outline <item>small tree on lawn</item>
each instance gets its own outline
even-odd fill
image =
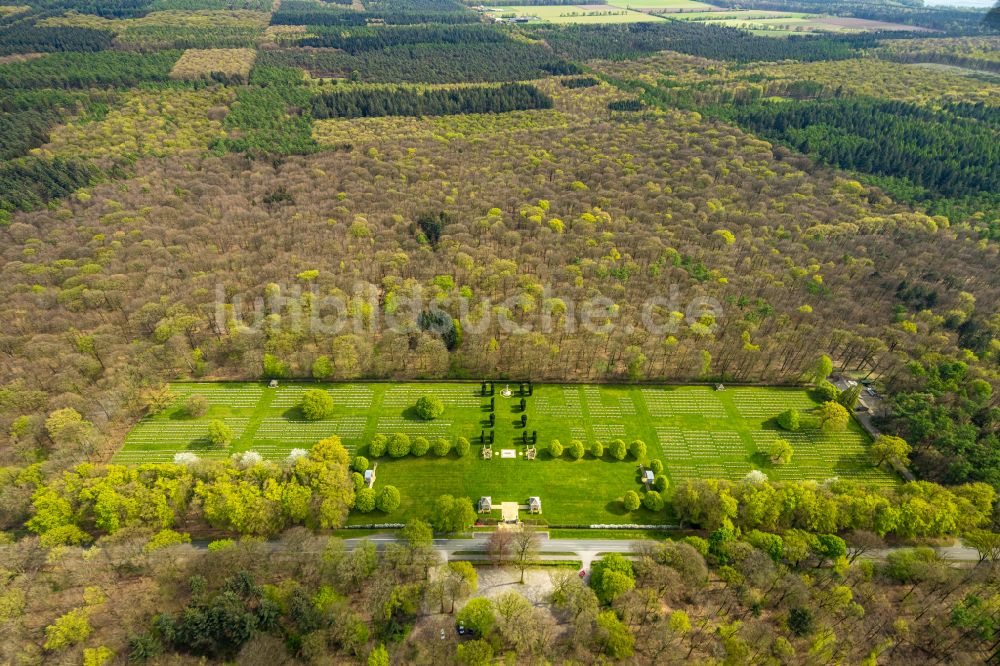
[[[632,490],[628,490],[623,497],[623,502],[624,508],[628,511],[634,511],[639,508],[641,501],[639,494]]]
[[[328,392],[318,389],[309,389],[303,393],[300,408],[304,417],[308,420],[313,421],[322,420],[328,418],[332,415],[334,407],[334,402],[332,397]]]
[[[793,408],[781,413],[777,418],[778,425],[783,429],[787,431],[797,431],[800,427],[800,416],[798,410]]]
[[[375,509],[376,505],[376,494],[373,488],[364,487],[356,492],[355,499],[355,509],[362,513],[369,513]]]
[[[378,493],[375,504],[379,510],[386,513],[390,513],[399,508],[401,501],[400,491],[396,487],[389,485],[385,485]]]
[[[389,439],[387,443],[387,450],[390,456],[394,458],[402,458],[410,453],[411,445],[409,436],[404,433],[394,433]]]
[[[568,446],[567,449],[570,455],[574,460],[578,460],[582,458],[585,452],[585,448],[583,444],[580,440],[572,440]]]
[[[549,447],[549,451],[550,455],[554,458],[558,458],[562,456],[563,452],[563,445],[557,440],[553,440]]]
[[[659,492],[654,490],[646,493],[642,501],[644,507],[653,512],[661,511],[665,507],[665,502]]]
[[[603,457],[605,448],[602,442],[596,441],[593,445],[591,452],[595,459],[600,459]]]
[[[440,398],[428,394],[420,397],[415,404],[415,410],[417,415],[424,420],[432,420],[438,418],[443,414],[445,409],[444,404]]]
[[[608,450],[611,456],[619,461],[625,459],[627,452],[627,446],[623,440],[618,439],[613,441],[609,445]]]
[[[877,467],[887,460],[895,464],[904,465],[909,464],[909,455],[911,451],[911,446],[904,440],[898,437],[886,435],[879,435],[872,444],[869,451],[872,462]]]
[[[220,420],[213,420],[209,423],[208,430],[208,438],[211,444],[218,448],[224,448],[230,445],[234,437],[233,429]]]
[[[629,446],[629,451],[636,460],[641,460],[646,456],[647,448],[646,444],[642,441],[637,439],[632,442]]]
[[[376,434],[373,438],[369,445],[369,455],[373,458],[378,458],[386,454],[388,438],[385,434]]]
[[[828,401],[816,408],[816,416],[818,420],[819,427],[823,430],[842,430],[846,427],[850,419],[850,413],[839,403],[832,401]]]
[[[437,438],[433,445],[433,452],[439,457],[444,457],[448,455],[452,447],[451,441],[446,438]]]
[[[659,475],[664,471],[664,466],[661,460],[657,459],[651,460],[649,465],[654,474]]]
[[[183,410],[185,415],[190,418],[199,418],[203,416],[207,413],[209,406],[207,399],[203,395],[197,394],[191,394],[185,401]]]
[[[463,457],[467,455],[471,447],[469,440],[463,437],[457,437],[455,447],[456,453],[459,457]]]
[[[791,443],[787,440],[778,438],[774,440],[766,449],[772,463],[776,465],[785,465],[791,461],[794,451]]]
[[[667,490],[669,486],[669,482],[666,476],[661,474],[661,475],[655,477],[653,484],[654,489],[662,494]]]
[[[430,443],[428,439],[419,435],[412,440],[411,451],[414,456],[421,457],[425,455],[430,448]]]
[[[362,472],[366,471],[369,467],[369,460],[363,456],[358,455],[360,456],[356,456],[353,462],[353,469],[358,472]]]

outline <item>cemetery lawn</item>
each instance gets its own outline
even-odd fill
[[[367,444],[375,434],[401,432],[430,439],[466,437],[472,444],[469,456],[438,458],[432,451],[420,458],[378,459],[376,488],[391,483],[402,493],[402,506],[394,513],[351,514],[349,523],[402,522],[410,515],[422,515],[440,493],[468,497],[492,496],[495,506],[506,500],[525,504],[529,495],[542,497],[543,519],[550,524],[658,523],[664,518],[641,509],[630,513],[621,508],[620,498],[628,490],[642,491],[637,461],[630,456],[619,462],[606,454],[598,461],[589,452],[595,442],[644,440],[649,450],[644,462],[659,458],[672,485],[689,478],[741,479],[751,469],[761,469],[773,480],[823,480],[835,476],[873,484],[895,484],[895,477],[868,464],[865,454],[869,438],[853,419],[845,431],[827,433],[813,430],[789,433],[778,430],[773,417],[788,408],[810,409],[817,404],[803,388],[731,387],[719,392],[707,386],[535,385],[533,396],[525,397],[528,426],[522,429],[517,382],[511,384],[512,398],[500,396],[506,382],[496,382],[494,459],[481,459],[480,432],[488,431],[489,397],[480,396],[480,383],[351,383],[323,384],[282,382],[273,390],[264,383],[174,383],[170,390],[177,396],[172,406],[159,415],[145,418],[132,429],[113,461],[125,464],[172,461],[175,454],[187,450],[205,458],[224,458],[235,452],[253,450],[272,461],[282,461],[295,448],[307,449],[322,438],[336,433],[352,454],[367,454]],[[331,419],[315,422],[305,421],[298,407],[303,391],[320,387],[332,395],[335,407]],[[422,421],[411,410],[416,399],[427,393],[443,399],[446,412],[434,421]],[[778,436],[789,440],[794,448],[793,462],[777,468],[760,451]],[[220,418],[234,430],[235,440],[227,449],[214,449],[207,440],[208,423]],[[589,453],[576,462],[566,454],[554,461],[545,450],[554,438],[566,446],[573,438],[583,441]],[[193,393],[204,395],[210,405],[206,415],[194,419],[183,416],[183,399]],[[538,432],[538,460],[525,460],[522,432]],[[500,449],[516,449],[516,459],[501,459]]]

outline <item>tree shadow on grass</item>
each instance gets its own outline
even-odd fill
[[[308,420],[303,413],[300,406],[294,406],[282,412],[282,417],[290,421],[307,422]]]
[[[854,473],[860,471],[880,469],[874,466],[866,451],[840,455],[832,466],[833,472],[838,476],[843,476],[848,478]]]
[[[416,406],[411,405],[403,410],[400,415],[403,419],[407,421],[424,422],[429,422],[420,416],[417,411]]]
[[[217,450],[217,448],[206,436],[191,440],[185,448],[186,451],[198,451],[202,452],[206,451]]]
[[[761,428],[764,430],[773,431],[786,432],[778,423],[778,416],[776,415],[770,418],[769,418],[761,423]]]
[[[622,502],[616,499],[609,502],[605,505],[605,511],[612,515],[619,516],[624,516],[629,514],[630,512],[626,510]]]

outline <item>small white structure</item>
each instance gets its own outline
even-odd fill
[[[369,469],[364,471],[364,480],[367,487],[371,488],[373,485],[376,477],[374,469]]]
[[[542,510],[540,497],[531,496],[528,501],[529,512],[532,514],[540,514]]]
[[[645,470],[643,476],[646,483],[650,486],[655,480],[655,473],[651,470]]]
[[[517,459],[517,453],[516,449],[501,449],[501,459]]]
[[[489,496],[482,496],[478,503],[478,513],[488,513],[492,511],[492,498]]]
[[[719,383],[718,385],[717,383],[716,389],[717,391],[721,391],[725,390],[725,388],[723,384]]]
[[[278,380],[276,379],[271,379],[268,385],[269,388],[277,388],[278,386]]]
[[[508,398],[512,396],[512,391],[509,386],[510,385],[505,385],[505,388],[501,391],[501,395]]]

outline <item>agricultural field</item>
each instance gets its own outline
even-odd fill
[[[609,3],[609,5],[631,9],[650,10],[665,13],[700,11],[709,11],[716,9],[712,5],[694,0],[617,0]]]
[[[378,459],[378,482],[398,486],[404,498],[396,518],[441,493],[524,502],[529,495],[543,496],[546,520],[555,524],[650,521],[654,514],[625,514],[618,500],[627,489],[639,490],[637,461],[632,456],[618,462],[607,453],[597,460],[590,452],[597,442],[643,440],[649,448],[641,463],[660,458],[671,483],[693,478],[739,479],[755,468],[776,480],[844,478],[872,484],[891,484],[892,476],[870,466],[864,453],[868,438],[855,422],[839,433],[806,429],[789,433],[778,430],[773,418],[786,409],[810,410],[817,404],[805,390],[776,388],[731,388],[718,392],[709,387],[538,385],[521,412],[517,383],[510,398],[501,396],[505,383],[496,384],[493,459],[483,460],[480,436],[490,432],[490,397],[482,397],[479,384],[365,383],[323,385],[284,383],[274,389],[258,383],[178,383],[170,386],[175,402],[161,414],[142,420],[127,436],[124,447],[114,458],[121,463],[170,462],[178,452],[191,452],[206,458],[224,458],[236,452],[255,451],[268,460],[282,462],[295,449],[307,449],[322,438],[337,434],[351,453],[368,455],[368,443],[377,435],[400,433],[429,440],[466,438],[473,444],[468,456],[450,455]],[[299,408],[304,391],[319,386],[333,397],[334,409],[329,419],[307,421]],[[791,463],[776,467],[763,452],[776,437],[790,440],[795,451]],[[414,413],[414,404],[423,395],[436,395],[445,405],[443,416],[425,422]],[[553,439],[564,444],[579,439],[589,452],[579,461],[566,454],[554,460],[546,451]],[[215,448],[208,440],[209,423],[219,419],[232,429],[233,441],[227,448]],[[183,406],[190,395],[203,395],[209,409],[197,418],[187,418]],[[523,441],[536,435],[538,459],[527,460]],[[504,459],[499,455],[502,449],[516,450],[516,459]]]
[[[560,24],[612,24],[658,22],[664,20],[654,15],[610,5],[582,5],[534,6],[502,6],[490,15],[501,17],[528,17],[539,21]]]
[[[912,26],[860,19],[826,16],[821,14],[772,10],[745,10],[720,8],[706,3],[684,0],[618,0],[604,5],[556,5],[502,6],[491,9],[486,13],[495,17],[528,17],[532,22],[562,24],[603,24],[653,22],[663,19],[698,22],[741,29],[749,32],[775,36],[807,33],[851,33],[886,30],[915,30]]]

